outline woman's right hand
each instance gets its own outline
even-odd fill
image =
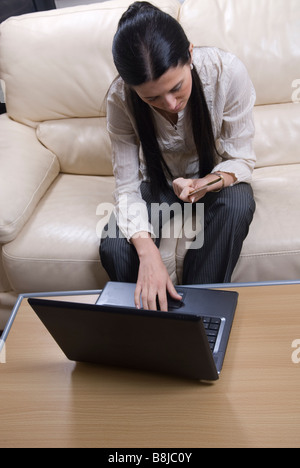
[[[189,194],[194,190],[196,181],[193,179],[186,179],[181,177],[176,179],[173,182],[173,189],[178,198],[185,202],[190,202],[193,201],[189,198]]]
[[[167,270],[162,260],[158,249],[151,238],[149,234],[143,233],[137,233],[131,240],[137,251],[140,261],[138,276],[134,300],[137,308],[141,308],[141,300],[144,309],[149,310],[157,310],[157,298],[158,300],[161,311],[168,311],[167,294],[168,292],[174,300],[181,300],[182,298],[177,292],[171,280]]]

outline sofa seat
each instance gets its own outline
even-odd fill
[[[244,243],[241,255],[234,272],[232,280],[237,282],[241,279],[248,281],[271,281],[292,280],[299,278],[300,251],[299,220],[299,207],[295,201],[300,199],[300,187],[299,183],[300,171],[300,164],[296,165],[289,165],[275,166],[255,169],[252,183],[256,204],[256,212],[247,237]],[[281,203],[284,198],[285,203]]]
[[[109,176],[105,177],[59,174],[39,204],[33,215],[24,227],[20,236],[3,247],[3,260],[7,275],[15,291],[23,292],[31,292],[34,283],[34,291],[41,291],[99,289],[99,285],[105,284],[107,277],[103,268],[99,268],[99,239],[97,233],[97,225],[100,219],[96,214],[99,200],[103,203],[112,204],[112,194],[114,186],[114,178]]]
[[[112,195],[114,184],[113,177],[80,176],[76,175],[60,174],[45,195],[34,214],[25,226],[20,236],[3,246],[3,260],[9,280],[16,291],[32,292],[32,283],[34,279],[35,291],[54,290],[97,289],[108,280],[106,273],[99,266],[99,232],[109,214],[113,201]],[[232,278],[234,282],[251,281],[294,280],[299,273],[300,251],[300,237],[297,229],[299,213],[294,199],[300,199],[300,187],[297,182],[300,177],[300,165],[283,165],[255,169],[252,184],[256,202],[256,213],[243,247],[241,255]],[[181,237],[177,243],[176,239],[163,239],[161,247],[162,256],[174,282],[180,281],[185,250],[184,245],[187,238]],[[97,213],[100,198],[103,208]],[[283,195],[287,201],[286,205],[281,204]],[[107,205],[106,214],[104,209]]]

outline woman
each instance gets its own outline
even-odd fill
[[[100,249],[101,262],[113,281],[136,282],[135,303],[138,308],[142,299],[143,308],[156,310],[158,301],[161,310],[167,310],[167,293],[174,299],[180,300],[159,254],[159,234],[155,235],[153,226],[158,220],[149,218],[153,202],[191,204],[204,203],[204,244],[202,248],[188,250],[183,265],[183,284],[229,282],[251,223],[255,207],[250,181],[255,161],[252,145],[254,130],[252,115],[255,93],[245,68],[239,60],[231,54],[215,48],[193,48],[177,21],[147,2],[134,2],[122,16],[113,43],[113,58],[120,76],[114,81],[108,94],[107,107],[108,129],[112,144],[114,174],[116,181],[116,209],[117,235],[103,234]],[[134,216],[133,205],[139,208]]]

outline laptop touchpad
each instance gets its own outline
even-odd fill
[[[172,298],[168,293],[167,297],[168,305],[168,310],[170,311],[176,309],[178,309],[184,306],[184,300],[186,292],[178,291],[178,293],[182,298],[181,300],[177,300]]]

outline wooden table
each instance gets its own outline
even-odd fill
[[[160,375],[74,363],[67,360],[27,303],[25,298],[22,302],[6,342],[6,364],[0,364],[0,447],[95,447],[136,448],[255,447],[300,447],[300,363],[292,362],[292,353],[298,354],[292,347],[293,340],[300,339],[300,284],[289,285],[263,286],[232,288],[240,293],[236,316],[220,380],[212,384],[207,384]],[[89,296],[75,300],[94,301],[95,297]]]

